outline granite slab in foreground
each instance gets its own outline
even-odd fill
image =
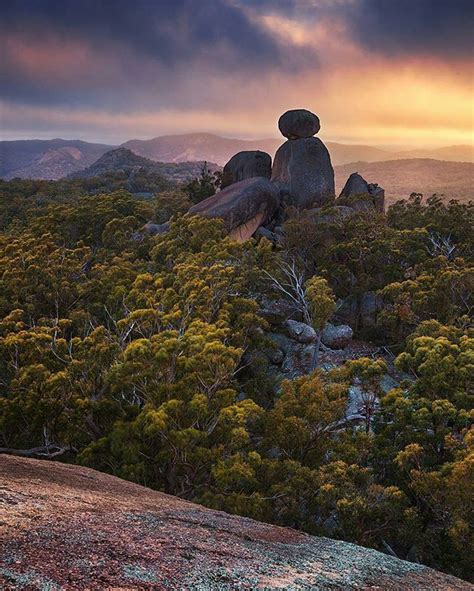
[[[2,549],[0,560],[0,587],[6,591],[16,589],[48,591],[71,590],[122,590],[191,591],[264,590],[336,590],[425,591],[474,589],[468,583],[428,568],[393,558],[379,552],[343,542],[313,537],[299,532],[212,510],[79,466],[1,455],[0,460],[0,534]]]

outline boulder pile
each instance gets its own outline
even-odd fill
[[[270,154],[260,151],[242,151],[233,156],[224,167],[220,192],[191,208],[188,213],[223,219],[230,236],[239,241],[247,240],[261,227],[277,219],[277,215],[282,206],[291,204],[301,209],[321,207],[334,197],[334,174],[329,153],[323,142],[314,136],[320,130],[320,121],[316,115],[305,109],[289,110],[281,116],[278,123],[280,131],[287,140],[277,151],[273,165]]]
[[[320,120],[315,114],[305,109],[294,109],[286,112],[279,118],[278,125],[280,131],[286,140],[276,152],[273,165],[271,155],[259,150],[238,152],[224,166],[220,192],[191,207],[189,214],[223,219],[228,233],[233,240],[244,241],[253,236],[267,238],[277,243],[282,232],[281,225],[285,218],[284,210],[287,205],[304,211],[307,217],[323,223],[330,222],[335,216],[344,218],[356,212],[371,209],[383,212],[385,191],[376,184],[369,184],[357,172],[351,175],[339,197],[335,200],[334,172],[328,150],[322,141],[315,136],[320,130]],[[167,232],[167,226],[150,223],[143,228],[147,233],[156,234]],[[331,212],[326,207],[332,204]]]

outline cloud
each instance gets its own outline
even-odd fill
[[[79,135],[93,138],[144,136],[200,130],[245,137],[276,135],[275,120],[287,108],[306,107],[321,115],[324,133],[333,138],[353,140],[376,133],[395,139],[398,129],[406,137],[410,126],[422,135],[424,126],[435,129],[435,121],[455,139],[467,132],[472,111],[466,106],[472,90],[472,72],[468,66],[472,17],[471,0],[127,0],[8,0],[2,8],[0,31],[2,58],[0,62],[0,114],[3,134],[28,133]]]
[[[358,0],[358,2],[346,5],[346,16],[349,30],[360,44],[367,48],[389,55],[410,55],[465,60],[472,59],[474,48],[474,3],[470,0]]]
[[[148,108],[152,105],[183,107],[212,100],[216,107],[228,97],[226,92],[221,98],[211,95],[216,78],[241,82],[275,72],[292,75],[317,64],[314,47],[294,44],[291,39],[274,35],[258,19],[254,19],[230,0],[133,0],[80,0],[10,0],[2,10],[0,33],[4,51],[0,69],[1,97],[33,104],[60,105],[82,101],[84,105],[124,109],[132,102],[135,108]]]
[[[34,34],[51,31],[68,41],[72,38],[86,39],[97,48],[104,48],[110,43],[118,43],[129,51],[152,59],[171,68],[188,60],[205,58],[222,67],[237,68],[267,67],[293,65],[292,56],[285,53],[283,46],[256,23],[249,19],[245,12],[231,2],[224,0],[146,0],[116,0],[112,2],[104,0],[10,0],[2,10],[2,20],[5,32],[16,30]]]

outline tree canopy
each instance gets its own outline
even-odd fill
[[[472,389],[474,366],[472,319],[472,205],[414,197],[391,207],[386,215],[361,212],[342,218],[327,207],[326,221],[314,221],[303,212],[288,212],[284,239],[276,249],[265,237],[238,244],[226,237],[222,222],[186,215],[189,205],[215,190],[215,180],[205,176],[183,190],[168,190],[144,201],[121,189],[101,194],[88,194],[80,184],[65,187],[60,184],[17,180],[0,184],[0,426],[2,451],[37,449],[40,455],[83,464],[220,509],[359,543],[469,578],[472,543],[469,493],[472,489]],[[318,335],[346,297],[360,298],[372,291],[384,302],[376,326],[369,335],[362,329],[355,336],[372,338],[381,348],[379,355],[351,360],[337,367],[321,367],[293,380],[284,380],[271,396],[262,396],[270,376],[263,372],[250,380],[247,366],[267,348],[270,328],[261,311],[264,303],[283,297],[277,286],[288,280],[289,267],[296,278],[308,322]],[[355,384],[366,408],[364,424],[346,421],[346,408]],[[171,218],[168,232],[151,238],[142,228],[147,221],[164,222]],[[390,366],[399,378],[396,387],[385,391],[381,383]],[[396,355],[383,355],[386,346]]]

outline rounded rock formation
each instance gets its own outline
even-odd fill
[[[283,193],[287,193],[291,204],[303,209],[319,207],[325,204],[333,197],[335,192],[334,173],[328,150],[322,141],[314,137],[308,137],[303,139],[289,140],[282,145],[276,153],[272,173],[272,180]]]
[[[254,177],[235,183],[190,208],[189,213],[193,215],[198,215],[209,218],[219,218],[223,220],[227,231],[232,239],[241,242],[250,238],[258,228],[273,216],[279,207],[279,198],[278,189],[268,179],[260,177]]]
[[[278,124],[279,129],[283,136],[284,136],[291,140],[305,138],[309,138],[317,134],[320,129],[320,120],[315,114],[305,109],[296,109],[285,112],[280,118]]]
[[[262,151],[256,150],[254,151],[242,151],[234,155],[227,163],[223,169],[222,181],[221,185],[222,189],[232,184],[249,178],[258,177],[262,177],[270,179],[271,173],[272,160],[270,155]]]
[[[321,339],[324,345],[333,349],[340,349],[346,347],[352,339],[353,335],[352,328],[346,325],[340,325],[336,326],[328,322],[322,332]]]
[[[363,211],[373,209],[380,212],[384,212],[385,191],[375,183],[369,183],[359,174],[356,172],[350,175],[339,197],[339,201],[358,211]]]
[[[284,325],[290,337],[300,343],[306,344],[315,342],[317,338],[317,333],[312,327],[305,323],[296,321],[294,320],[288,319]]]

